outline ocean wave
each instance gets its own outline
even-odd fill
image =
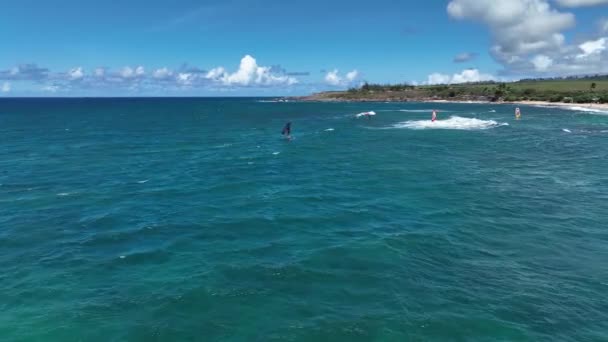
[[[509,125],[506,123],[499,123],[493,120],[482,120],[474,118],[468,118],[453,116],[446,120],[438,120],[434,122],[427,120],[409,121],[398,123],[393,126],[395,128],[420,129],[445,129],[468,130],[478,130],[487,129]]]
[[[574,111],[583,112],[594,113],[599,114],[603,114],[608,115],[608,109],[598,109],[585,107],[577,106],[573,106],[571,107],[565,107],[566,109]]]

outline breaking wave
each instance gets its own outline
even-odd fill
[[[474,118],[468,118],[453,116],[446,120],[438,120],[434,122],[427,120],[409,121],[398,123],[393,126],[395,128],[420,129],[444,129],[467,130],[477,130],[488,129],[508,125],[508,123],[499,123],[493,120],[482,120]]]

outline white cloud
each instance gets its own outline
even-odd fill
[[[426,83],[430,85],[441,84],[447,84],[451,83],[451,78],[449,75],[438,73],[434,73],[430,75],[429,75]]]
[[[495,60],[503,65],[507,74],[529,75],[543,72],[558,75],[566,75],[608,72],[608,51],[605,46],[601,31],[593,38],[581,44],[567,43],[563,32],[573,27],[576,19],[572,13],[561,12],[554,8],[549,0],[512,0],[506,1],[484,0],[451,0],[446,8],[450,16],[457,19],[467,19],[480,22],[488,26],[492,34],[493,44],[490,51]],[[559,0],[560,5],[587,5],[604,3],[608,1],[587,1]],[[602,22],[599,27],[605,26],[608,30],[608,24]]]
[[[236,72],[232,73],[227,72],[223,67],[218,67],[213,69],[206,74],[204,78],[218,82],[226,86],[249,86],[256,85],[261,86],[284,85],[292,85],[298,83],[297,79],[286,75],[272,72],[272,68],[270,67],[258,66],[256,59],[249,55],[247,55],[242,58],[238,69]]]
[[[177,76],[177,82],[181,85],[186,85],[184,86],[192,85],[193,82],[195,77],[194,76],[192,73],[179,73]]]
[[[331,71],[328,72],[325,77],[325,80],[329,85],[336,86],[340,85],[342,80],[341,79],[338,75],[338,71],[336,68],[335,70]]]
[[[607,39],[605,38],[601,38],[593,41],[588,41],[584,43],[579,45],[579,48],[583,53],[577,56],[579,58],[584,58],[594,54],[598,54],[606,50],[607,46],[606,47]]]
[[[543,55],[537,55],[532,59],[532,63],[537,71],[542,72],[546,71],[553,63],[553,61],[550,57]]]
[[[573,7],[592,6],[606,4],[608,4],[608,0],[556,0],[556,2],[560,5],[564,7]]]
[[[468,19],[477,20],[489,26],[495,40],[495,44],[491,50],[494,56],[500,61],[507,64],[511,61],[516,61],[515,56],[531,54],[559,48],[564,44],[565,39],[561,31],[573,26],[575,22],[573,14],[567,13],[562,13],[552,9],[546,0],[514,0],[506,1],[484,0],[452,0],[448,5],[448,13],[453,17],[459,19]]]
[[[128,66],[125,66],[120,72],[120,76],[126,79],[135,78],[143,76],[145,73],[144,68],[143,66],[139,66],[134,69]]]
[[[173,77],[173,72],[167,68],[165,67],[164,67],[154,71],[152,75],[155,79],[165,80],[170,78]]]
[[[357,79],[360,73],[356,70],[353,70],[347,73],[344,77],[340,76],[339,72],[336,68],[334,70],[327,72],[324,79],[326,83],[332,86],[347,86],[353,84]]]
[[[84,75],[84,73],[82,67],[75,67],[77,68],[72,68],[68,73],[70,80],[75,80],[82,79]]]
[[[208,72],[205,76],[205,78],[213,80],[217,80],[222,78],[226,73],[226,70],[222,67],[216,67],[218,68],[214,68]]]
[[[453,74],[452,76],[445,74],[438,73],[434,73],[428,76],[426,84],[432,85],[441,84],[454,84],[475,82],[490,81],[497,80],[493,75],[481,73],[478,69],[467,69],[459,73]]]
[[[346,79],[348,82],[352,82],[353,81],[358,77],[359,73],[357,70],[353,70],[353,71],[347,73],[346,75]]]
[[[11,84],[8,82],[4,82],[0,90],[1,92],[6,93],[10,92],[11,90]]]

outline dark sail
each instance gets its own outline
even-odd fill
[[[285,135],[289,136],[291,133],[291,122],[288,122],[284,127],[282,131],[282,134]]]

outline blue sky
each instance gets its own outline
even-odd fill
[[[355,86],[364,81],[386,83],[453,83],[489,79],[514,79],[531,76],[546,76],[608,72],[608,0],[470,0],[432,1],[378,0],[374,1],[312,0],[305,2],[271,0],[257,1],[234,0],[222,1],[175,0],[170,2],[133,0],[123,2],[59,0],[52,1],[4,0],[0,6],[0,93],[6,96],[137,96],[288,95]]]

